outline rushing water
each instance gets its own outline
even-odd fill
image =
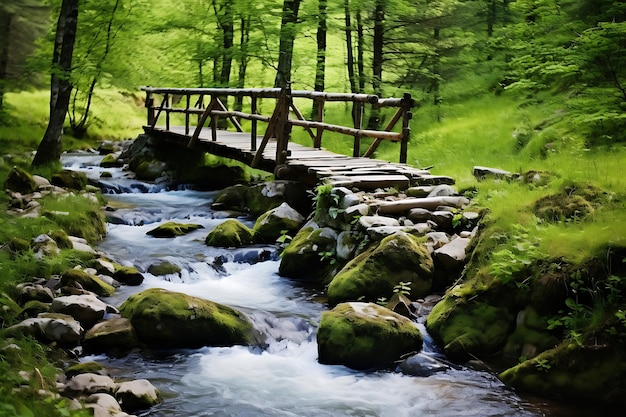
[[[146,272],[144,283],[137,287],[122,287],[107,302],[117,307],[131,294],[153,287],[182,292],[232,306],[243,311],[268,338],[267,347],[209,348],[135,353],[119,358],[98,355],[82,358],[102,362],[119,378],[147,378],[160,390],[166,400],[141,416],[420,416],[555,416],[560,414],[548,412],[545,404],[525,401],[505,386],[491,373],[462,368],[441,372],[429,377],[414,377],[395,372],[360,372],[341,366],[320,365],[317,361],[316,330],[321,313],[328,307],[317,301],[318,294],[294,281],[278,276],[278,262],[274,246],[263,246],[234,250],[209,247],[203,243],[207,233],[226,218],[226,213],[215,212],[210,207],[216,193],[187,190],[168,191],[163,187],[139,183],[118,170],[106,169],[115,175],[105,183],[109,205],[116,208],[115,215],[119,221],[108,224],[107,235],[97,248],[119,263],[135,265],[145,272],[150,264],[165,260],[182,267],[181,275],[156,277]],[[199,224],[204,227],[185,236],[159,240],[145,234],[165,220]],[[66,155],[63,160],[66,167],[86,171],[91,178],[100,177],[99,156]],[[422,326],[426,340],[425,351],[436,356],[436,350]],[[250,256],[263,252],[262,262],[252,262]],[[243,222],[251,226],[253,219],[241,218]]]

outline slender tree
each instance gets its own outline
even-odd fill
[[[292,60],[293,56],[293,48],[296,32],[296,28],[301,0],[284,0],[281,21],[280,38],[278,62],[277,70],[274,87],[284,88],[291,83]]]
[[[57,23],[52,65],[50,108],[49,123],[32,162],[33,167],[52,163],[59,162],[62,152],[62,141],[63,129],[71,94],[71,83],[70,78],[72,67],[73,50],[75,42],[79,8],[79,0],[63,0]]]
[[[327,26],[327,0],[318,0],[318,26],[316,38],[317,42],[317,55],[314,90],[317,91],[324,91],[325,87],[326,58]],[[319,103],[314,99],[312,109],[312,118],[317,117]]]

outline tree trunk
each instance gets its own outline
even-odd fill
[[[280,88],[284,88],[291,83],[291,77],[293,50],[293,46],[295,38],[297,19],[301,0],[284,0],[282,14],[280,36],[279,52],[277,72],[275,80],[274,87]]]
[[[55,42],[55,50],[53,54],[53,75],[51,81],[51,106],[49,123],[32,163],[33,166],[39,166],[60,161],[62,150],[62,141],[63,127],[68,108],[71,92],[71,83],[70,78],[78,15],[79,0],[63,0],[57,24],[57,32]]]
[[[237,88],[244,88],[248,61],[249,61],[248,53],[248,49],[250,33],[250,15],[241,18],[240,54],[239,59],[239,63],[237,84]],[[234,108],[235,111],[242,111],[243,107],[243,96],[236,96]]]
[[[372,67],[373,71],[372,78],[372,86],[374,94],[382,97],[382,83],[383,61],[384,29],[384,19],[385,15],[384,4],[384,0],[376,0],[374,16],[373,56]],[[373,108],[368,122],[368,129],[377,130],[380,124],[380,112],[378,108]]]
[[[327,24],[327,0],[319,0],[318,7],[319,18],[317,34],[317,58],[314,91],[324,91],[325,87],[325,74],[326,52]],[[313,101],[311,120],[316,120],[318,112],[319,104],[318,100]]]
[[[359,9],[356,14],[357,24],[357,57],[358,83],[358,93],[363,93],[365,90],[365,86],[366,80],[364,68],[364,32],[361,13],[361,10]]]
[[[347,60],[347,68],[350,87],[352,93],[359,93],[357,85],[356,80],[354,69],[355,64],[354,59],[353,47],[352,40],[352,26],[351,19],[350,0],[344,0],[345,26],[346,38]]]
[[[0,39],[8,40],[3,42],[0,51],[0,112],[3,108],[3,101],[5,90],[7,75],[7,69],[8,63],[10,42],[9,42],[11,30],[11,26],[13,15],[9,13],[4,14],[0,14]]]

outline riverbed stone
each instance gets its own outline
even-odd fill
[[[398,367],[398,370],[407,375],[422,377],[428,377],[438,373],[447,371],[453,368],[450,365],[439,359],[423,352],[416,353],[418,354],[413,355],[402,361]]]
[[[186,224],[175,222],[170,221],[162,224],[146,232],[147,235],[152,236],[156,238],[172,238],[178,236],[182,236],[187,234],[193,231],[204,228],[202,225],[196,224]]]
[[[147,272],[155,276],[178,275],[181,273],[181,267],[168,261],[161,261],[154,264],[149,265]]]
[[[113,278],[117,281],[123,284],[131,286],[138,286],[143,282],[144,278],[143,274],[141,274],[137,268],[133,266],[125,266],[117,264],[113,267],[115,267],[115,271],[113,274]]]
[[[107,352],[111,351],[124,352],[139,346],[139,341],[133,325],[129,319],[122,317],[118,317],[99,322],[86,332],[84,336],[83,345],[86,351],[95,352]]]
[[[484,357],[501,349],[505,343],[515,323],[515,318],[507,309],[491,305],[484,302],[462,302],[456,293],[461,294],[464,290],[460,287],[449,293],[438,303],[434,307],[427,317],[426,326],[429,333],[443,350],[446,357],[455,363],[463,363],[475,357]]]
[[[397,233],[382,240],[378,245],[374,245],[344,266],[332,280],[327,291],[328,299],[331,305],[346,301],[354,301],[360,299],[367,301],[374,301],[381,297],[390,297],[393,292],[393,288],[401,282],[410,282],[410,298],[418,298],[429,294],[432,284],[434,265],[427,248],[420,239],[405,233]]]
[[[154,406],[162,402],[162,398],[159,391],[146,379],[135,380],[119,383],[115,392],[115,396],[124,411],[132,412],[149,408]]]
[[[64,287],[75,287],[87,290],[93,292],[98,295],[107,297],[113,295],[115,291],[114,287],[104,282],[95,276],[87,273],[79,269],[70,269],[62,274],[61,278],[60,285]]]
[[[129,319],[133,325],[141,342],[151,347],[160,348],[196,348],[204,346],[217,346],[248,345],[253,343],[255,335],[252,325],[246,316],[233,308],[207,300],[180,293],[157,288],[153,288],[131,296],[121,305],[119,309],[122,316]]]
[[[82,395],[89,395],[99,393],[114,394],[116,387],[114,380],[111,377],[94,373],[82,373],[74,376],[67,381],[65,385],[65,394],[66,394],[72,397],[76,397]]]
[[[51,184],[60,187],[80,191],[85,189],[88,183],[87,175],[83,172],[71,170],[63,170],[59,172],[52,175],[51,180]]]
[[[420,351],[422,347],[423,341],[420,331],[412,321],[383,307],[373,303],[353,302],[338,304],[333,310],[322,313],[321,319],[317,335],[318,349],[318,361],[323,364],[340,364],[356,369],[378,368],[388,366],[405,354]]]
[[[21,303],[24,304],[30,301],[39,301],[45,303],[49,303],[53,301],[54,295],[51,289],[43,285],[36,283],[22,283],[24,284],[19,284],[15,287],[19,292],[18,298]]]
[[[466,256],[466,251],[471,242],[471,239],[458,237],[434,250],[434,258],[438,265],[442,267],[446,272],[453,273],[457,273],[462,269],[465,264]]]
[[[76,346],[82,337],[83,330],[79,322],[68,315],[56,313],[43,313],[34,318],[29,318],[6,329],[5,335],[9,336],[15,334],[20,334],[29,335],[45,343],[49,343],[53,342],[61,346],[68,347]]]
[[[255,240],[266,243],[273,243],[285,232],[290,235],[296,233],[305,221],[305,218],[298,212],[286,203],[282,203],[281,205],[265,213],[258,218],[253,227]]]
[[[51,309],[53,312],[67,314],[78,320],[85,329],[89,328],[104,317],[107,308],[106,304],[93,295],[88,294],[84,295],[73,295],[57,297],[52,302]]]
[[[15,166],[9,173],[4,183],[4,188],[13,191],[23,194],[28,194],[34,192],[36,189],[36,184],[34,179],[32,175],[22,168]]]
[[[249,245],[254,241],[255,232],[237,219],[228,219],[216,226],[205,238],[205,244],[209,246],[222,247],[240,247]]]
[[[301,280],[316,281],[324,281],[328,279],[330,272],[333,268],[331,257],[324,258],[324,254],[332,254],[336,250],[337,232],[330,228],[314,228],[312,225],[301,228],[281,254],[281,260],[279,268],[279,275]]]
[[[35,253],[35,255],[39,260],[47,256],[57,255],[60,251],[56,241],[46,234],[42,234],[32,239],[31,247]]]

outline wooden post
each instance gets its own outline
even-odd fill
[[[410,140],[411,133],[410,124],[410,120],[412,119],[412,115],[411,108],[413,104],[413,100],[410,93],[405,93],[403,97],[402,104],[403,109],[402,126],[402,137],[400,147],[400,156],[399,163],[405,164],[407,161],[408,144]]]
[[[154,99],[153,99],[150,91],[146,91],[146,97],[145,106],[147,109],[147,125],[149,126],[153,126],[155,122],[155,118]]]
[[[169,131],[170,129],[170,112],[171,104],[169,92],[165,94],[164,102],[166,114],[166,130]]]
[[[355,129],[362,130],[362,124],[364,107],[363,103],[359,102],[354,102],[355,119]],[[354,137],[353,153],[353,157],[360,157],[360,150],[361,136],[357,134]]]
[[[291,131],[291,126],[288,120],[289,116],[289,110],[292,105],[291,89],[289,84],[281,91],[281,95],[277,104],[277,109],[279,113],[278,118],[278,122],[276,128],[277,141],[276,156],[276,164],[279,165],[284,164],[288,155],[288,143]]]
[[[257,149],[257,120],[253,119],[251,122],[251,151],[256,151]],[[251,114],[257,114],[257,97],[252,95],[251,100]]]
[[[189,135],[190,126],[189,125],[189,118],[190,98],[190,94],[186,94],[185,121],[185,134],[186,136]]]
[[[318,127],[317,130],[315,139],[314,144],[314,148],[319,149],[321,148],[322,142],[322,137],[324,130],[322,127]],[[317,108],[318,112],[317,117],[317,122],[322,123],[323,123],[325,100],[319,100]]]

